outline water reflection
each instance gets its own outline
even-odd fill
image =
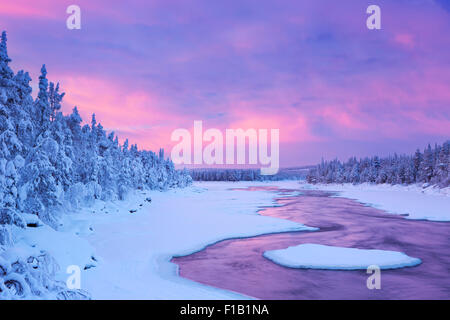
[[[260,214],[294,221],[321,229],[315,232],[295,232],[266,235],[245,239],[225,240],[194,254],[172,259],[180,266],[180,276],[206,284],[238,292],[262,299],[450,299],[450,223],[407,220],[400,216],[391,215],[348,199],[330,197],[332,193],[319,191],[301,190],[302,195],[278,200],[282,207],[265,208]],[[405,252],[409,256],[420,258],[423,263],[416,267],[381,271],[381,290],[369,290],[366,286],[367,275],[365,271],[343,271],[292,269],[277,265],[261,256],[264,251],[280,249],[304,243],[310,243],[367,249],[381,249]],[[275,188],[248,188],[249,192],[260,189],[275,191]]]

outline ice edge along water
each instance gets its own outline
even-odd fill
[[[351,199],[372,207],[385,211],[389,213],[403,215],[407,219],[446,222],[450,222],[450,188],[441,188],[429,187],[425,188],[415,185],[404,186],[400,185],[390,185],[386,184],[380,185],[375,185],[366,183],[354,185],[349,183],[344,184],[312,185],[304,183],[302,188],[323,190],[325,191],[336,192],[336,197],[341,197]]]
[[[307,243],[278,250],[273,250],[264,252],[263,256],[268,259],[279,265],[291,268],[337,270],[352,270],[367,269],[370,265],[375,265],[382,269],[394,269],[419,265],[421,261],[420,259],[407,256],[405,253],[387,250],[349,248]]]

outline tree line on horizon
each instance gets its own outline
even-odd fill
[[[280,169],[278,173],[274,175],[262,175],[260,169],[243,169],[241,168],[237,169],[207,168],[198,168],[189,170],[190,175],[194,181],[227,181],[231,182],[242,181],[271,181],[288,180],[286,179],[295,180],[299,180],[304,179],[304,174],[300,171],[291,172],[293,170]]]
[[[262,175],[258,169],[235,169],[205,168],[191,169],[189,173],[194,181],[256,181],[301,180],[305,179],[309,183],[314,184],[347,183],[358,184],[362,183],[383,184],[399,184],[403,185],[416,184],[424,184],[435,185],[439,187],[448,187],[450,183],[450,139],[440,145],[436,144],[432,148],[430,144],[421,152],[418,148],[413,155],[400,155],[396,154],[385,157],[374,156],[358,159],[352,156],[348,161],[342,162],[337,159],[326,161],[322,160],[320,164],[307,169],[297,170],[282,169],[275,175]]]
[[[381,184],[385,183],[390,184],[401,184],[405,185],[422,183],[423,184],[436,185],[440,187],[448,187],[450,184],[449,168],[450,164],[450,140],[448,140],[441,145],[436,144],[433,149],[429,143],[422,153],[418,148],[413,155],[395,155],[384,157],[367,157],[357,160],[356,157],[351,157],[347,162],[342,162],[337,159],[330,161],[323,161],[315,167],[310,169],[306,177],[307,182],[313,184],[322,183],[326,184],[335,183],[350,183],[355,184],[366,183]]]

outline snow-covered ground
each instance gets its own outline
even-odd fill
[[[55,231],[46,226],[26,229],[19,234],[19,244],[15,250],[22,250],[24,258],[30,250],[46,250],[56,259],[61,268],[58,273],[58,279],[65,282],[68,276],[65,269],[72,264],[81,268],[81,288],[89,292],[94,299],[230,299],[249,298],[239,294],[206,286],[177,276],[177,266],[169,261],[173,256],[186,255],[202,249],[206,246],[224,239],[255,236],[260,234],[315,229],[286,220],[258,215],[257,210],[262,206],[274,205],[274,198],[281,195],[263,190],[251,192],[242,190],[229,191],[229,187],[236,188],[258,185],[266,186],[275,185],[287,188],[299,185],[295,182],[214,183],[197,183],[191,187],[164,192],[152,191],[139,191],[131,195],[127,200],[107,203],[98,200],[93,207],[66,215],[62,231]],[[151,196],[151,203],[144,200]]]
[[[414,219],[436,221],[450,221],[450,188],[443,188],[441,189],[434,187],[423,188],[416,185],[405,186],[399,185],[381,185],[361,184],[357,185],[349,184],[340,184],[314,185],[304,184],[303,188],[315,189],[331,191],[338,191],[337,196],[352,199],[370,206],[395,214],[402,214],[408,219]]]
[[[375,265],[382,269],[393,269],[417,265],[421,263],[420,259],[410,257],[401,252],[381,250],[349,248],[329,246],[317,244],[302,244],[284,249],[267,251],[263,254],[266,258],[280,265],[292,268],[327,269],[338,270],[348,270],[367,269],[370,265]]]
[[[286,220],[259,215],[257,211],[260,207],[277,205],[273,198],[298,195],[299,191],[282,195],[267,191],[228,190],[253,186],[275,186],[288,189],[312,189],[338,191],[338,196],[352,199],[397,214],[409,214],[408,218],[450,221],[450,195],[447,189],[424,189],[417,187],[357,185],[312,185],[291,181],[271,182],[198,182],[188,188],[170,190],[166,192],[152,191],[137,191],[129,196],[126,201],[105,202],[98,200],[94,206],[65,214],[61,229],[57,232],[44,224],[34,228],[18,229],[14,232],[16,246],[3,253],[4,258],[21,256],[25,259],[32,254],[37,255],[40,250],[48,251],[56,260],[60,267],[56,279],[65,282],[69,275],[65,272],[68,266],[75,265],[81,268],[81,288],[89,292],[94,299],[243,299],[250,297],[204,285],[179,277],[176,265],[170,262],[172,257],[193,253],[220,240],[242,237],[248,237],[270,233],[316,229]],[[333,263],[326,261],[328,267],[342,264],[346,261],[351,266],[366,266],[365,251],[348,251],[333,255],[335,248],[326,248],[327,258],[333,258]],[[397,258],[399,253],[392,255],[384,253],[380,255],[375,255],[376,261],[370,259],[370,264],[391,265],[395,262],[384,258]],[[278,253],[278,257],[288,257],[295,250],[290,248]],[[320,259],[318,250],[305,257]],[[341,261],[335,259],[346,257]],[[29,219],[36,218],[30,215]],[[151,202],[145,200],[151,198]]]

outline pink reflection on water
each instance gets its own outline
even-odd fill
[[[209,285],[238,292],[261,299],[450,299],[450,223],[408,220],[370,207],[364,206],[352,200],[340,198],[331,198],[328,192],[301,190],[304,195],[277,200],[284,206],[263,209],[259,214],[295,221],[306,225],[321,228],[318,232],[295,232],[265,235],[246,239],[225,240],[194,254],[172,259],[180,266],[180,276]],[[346,271],[291,269],[280,266],[262,257],[263,251],[280,249],[304,243],[310,243],[367,249],[380,249],[400,251],[410,256],[422,259],[422,264],[416,267],[381,271],[381,290],[369,290],[366,286],[367,275],[365,271]],[[250,188],[249,192],[259,189],[277,190],[273,188]]]

